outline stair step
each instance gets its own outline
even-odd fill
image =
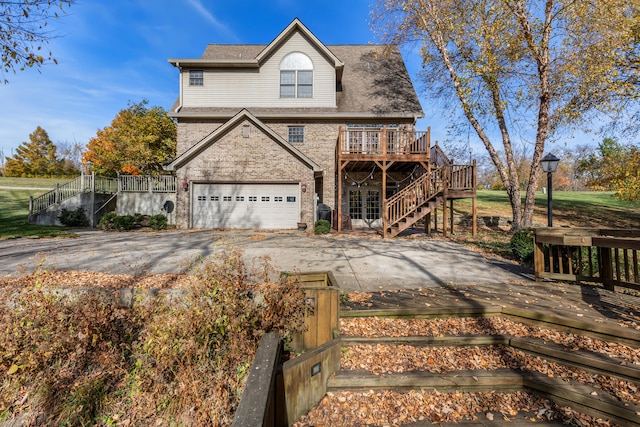
[[[341,371],[333,377],[329,378],[327,385],[327,391],[348,390],[352,391],[365,390],[400,390],[404,391],[422,389],[443,391],[456,391],[461,389],[465,391],[520,390],[523,386],[523,373],[505,369],[492,370],[460,371],[440,374],[429,372],[422,372],[394,373],[382,375],[377,375],[364,371]]]

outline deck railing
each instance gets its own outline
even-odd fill
[[[412,183],[395,194],[386,201],[386,213],[388,221],[388,226],[392,226],[411,214],[416,208],[421,206],[434,196],[443,190],[444,182],[443,177],[445,168],[440,168],[432,170],[430,174],[425,173],[419,177]]]
[[[406,131],[382,128],[383,129],[355,129],[341,130],[339,140],[339,150],[342,155],[405,155],[410,154],[429,155],[430,151],[428,131]]]
[[[56,187],[48,192],[36,197],[30,198],[30,213],[36,213],[44,210],[48,207],[71,197],[83,191],[88,191],[91,187],[92,176],[81,176],[63,184],[56,184]]]
[[[551,279],[567,281],[602,283],[607,289],[614,290],[615,285],[640,291],[640,229],[634,229],[623,230],[617,229],[560,228],[537,228],[534,234],[534,260],[536,280]]]
[[[436,141],[435,145],[432,146],[430,150],[430,156],[432,164],[437,167],[445,166],[450,164],[451,162],[442,149],[439,145],[437,141]]]
[[[119,191],[126,192],[143,192],[166,193],[171,193],[176,192],[176,178],[170,175],[152,176],[135,176],[121,175],[119,178]]]
[[[48,207],[61,202],[83,192],[94,192],[100,194],[115,194],[120,191],[125,192],[176,193],[176,178],[170,175],[154,176],[134,176],[122,175],[117,178],[111,178],[92,175],[83,175],[63,184],[59,184],[53,189],[39,196],[30,198],[30,203],[29,212],[31,216],[47,209]]]
[[[458,190],[470,190],[474,188],[475,184],[475,176],[474,165],[452,165],[449,169],[448,178],[448,188]]]

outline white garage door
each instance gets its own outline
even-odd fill
[[[300,215],[300,190],[298,184],[193,184],[193,193],[192,228],[256,228],[267,229],[296,228]]]

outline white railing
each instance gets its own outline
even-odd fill
[[[122,192],[142,192],[165,193],[171,193],[176,192],[176,178],[170,175],[152,176],[134,176],[120,175],[118,182],[119,187],[118,190]]]
[[[83,175],[63,184],[57,184],[55,188],[39,196],[30,198],[29,214],[34,215],[47,209],[48,207],[61,202],[83,192],[92,192],[102,194],[115,194],[118,192],[141,192],[164,193],[172,193],[176,192],[176,178],[170,175],[154,176],[133,176],[123,175],[116,178],[110,178],[97,176],[93,175]]]

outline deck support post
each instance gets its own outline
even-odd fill
[[[383,235],[382,233],[383,238],[387,238],[388,232],[387,233],[388,223],[388,213],[386,207],[386,200],[387,169],[387,164],[386,160],[382,162],[382,187],[381,191],[382,201],[382,219]],[[383,143],[386,147],[386,138],[383,138]]]
[[[455,234],[454,229],[454,199],[451,199],[449,200],[450,204],[450,230],[452,235]]]
[[[341,221],[342,199],[342,171],[343,167],[342,162],[342,135],[343,131],[342,127],[339,128],[338,139],[336,145],[336,157],[338,162],[337,167],[337,182],[335,186],[337,193],[337,197],[335,209],[336,215],[336,224],[334,224],[336,230],[339,234],[341,230]]]
[[[431,233],[431,212],[429,212],[425,217],[425,234],[427,234],[427,235]]]
[[[473,189],[472,208],[472,236],[475,238],[477,235],[477,207],[476,203],[477,189],[477,172],[476,161],[474,158],[472,165],[473,165],[472,176]]]
[[[442,208],[443,207],[443,219],[442,223],[443,233],[443,237],[447,237],[447,213],[448,215],[447,209],[447,205],[446,188],[443,193],[443,198],[444,196]]]
[[[434,216],[433,221],[434,219],[434,224],[433,231],[436,232],[438,231],[438,208],[437,205],[434,211]]]

